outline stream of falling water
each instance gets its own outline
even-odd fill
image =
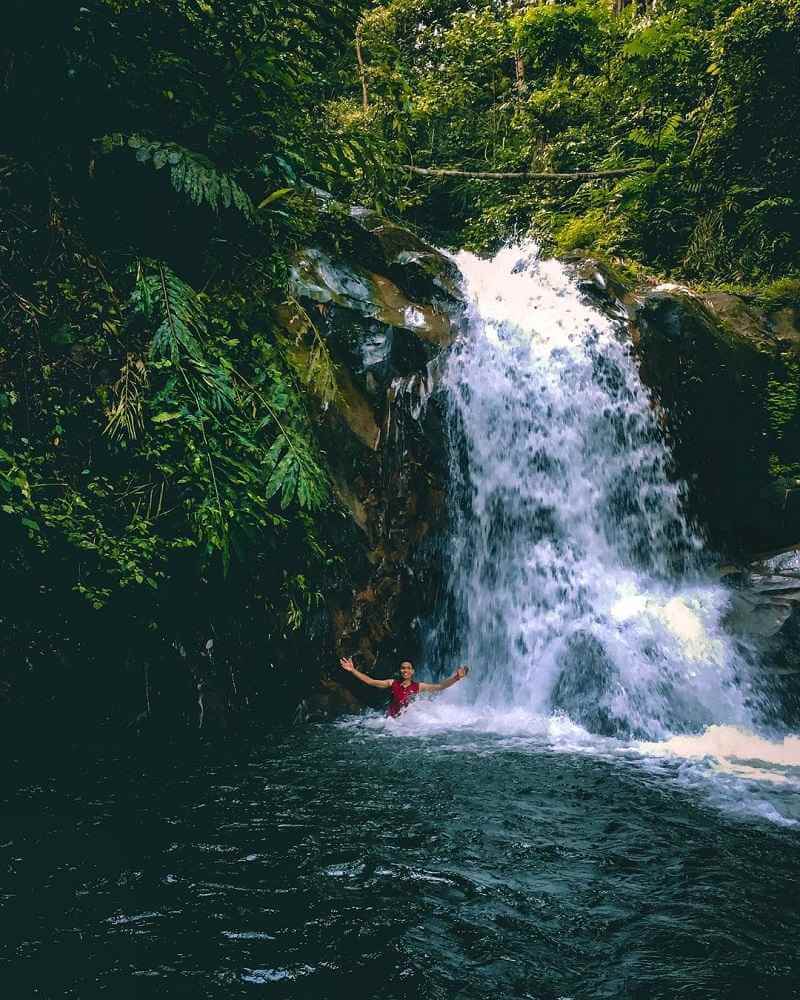
[[[682,514],[681,487],[670,474],[670,459],[650,397],[641,383],[631,347],[617,325],[588,303],[567,269],[556,260],[542,260],[531,245],[505,247],[491,260],[464,253],[458,255],[468,306],[464,334],[452,352],[443,383],[449,427],[451,528],[445,550],[447,591],[432,629],[426,664],[442,676],[461,661],[472,665],[469,681],[409,713],[395,729],[417,735],[455,728],[540,739],[562,748],[710,761],[714,773],[793,783],[800,779],[800,740],[779,743],[758,734],[760,711],[752,681],[753,653],[723,628],[728,593],[708,569],[702,542]]]
[[[723,589],[700,573],[700,544],[681,515],[679,489],[668,475],[669,456],[629,348],[608,320],[583,301],[575,282],[557,260],[541,261],[532,247],[510,247],[488,261],[464,254],[459,257],[470,305],[469,329],[445,376],[452,440],[451,470],[455,520],[449,552],[454,621],[463,635],[462,656],[477,668],[471,698],[498,711],[563,712],[574,721],[602,734],[654,737],[716,723],[748,723],[746,666],[719,624],[726,601]]]

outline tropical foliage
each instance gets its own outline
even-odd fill
[[[514,232],[531,231],[562,251],[578,248],[636,260],[655,270],[713,281],[761,282],[800,268],[800,4],[795,0],[666,1],[627,5],[621,15],[609,0],[558,0],[552,4],[521,0],[389,0],[366,13],[360,34],[372,114],[409,164],[477,170],[562,172],[633,167],[640,170],[615,180],[507,182],[449,178],[424,181],[411,176],[396,194],[395,205],[448,242],[486,248]]]
[[[0,67],[3,132],[0,150],[0,482],[4,552],[3,654],[5,662],[57,686],[68,655],[94,663],[149,655],[192,654],[208,636],[238,630],[241,649],[275,657],[264,637],[303,633],[312,627],[321,589],[337,568],[331,525],[340,523],[309,417],[311,392],[331,398],[331,360],[312,323],[302,332],[305,363],[272,318],[285,298],[290,255],[319,223],[309,186],[354,183],[376,158],[368,139],[343,127],[319,128],[319,112],[352,76],[350,46],[360,6],[346,2],[94,0],[48,4],[13,1],[6,17]]]

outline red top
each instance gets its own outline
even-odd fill
[[[387,711],[387,715],[394,717],[399,716],[408,706],[419,691],[419,683],[412,681],[408,686],[404,686],[399,680],[393,681],[390,689],[391,695],[391,699]]]

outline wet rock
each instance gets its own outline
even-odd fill
[[[794,486],[780,469],[792,456],[791,442],[777,422],[773,399],[791,379],[791,363],[769,317],[739,297],[721,293],[702,297],[677,286],[659,286],[640,295],[630,321],[637,331],[642,378],[651,387],[664,411],[678,474],[689,482],[692,513],[706,529],[713,544],[723,551],[745,553],[778,546],[800,537],[800,505],[794,503]]]
[[[452,261],[413,235],[371,213],[355,209],[350,216],[368,242],[357,242],[344,254],[311,246],[298,255],[293,272],[293,300],[277,310],[277,318],[297,352],[310,351],[309,322],[324,341],[335,364],[336,393],[313,414],[331,472],[332,485],[352,530],[345,532],[347,557],[341,584],[325,596],[330,623],[330,664],[323,668],[321,682],[294,713],[298,720],[327,718],[365,706],[380,707],[385,701],[385,693],[354,681],[337,667],[340,655],[354,656],[359,669],[383,677],[392,675],[401,659],[414,658],[420,642],[419,623],[431,607],[438,584],[437,563],[428,556],[443,525],[445,475],[444,433],[434,396],[446,351],[460,328],[457,274]]]
[[[741,634],[763,637],[772,637],[781,630],[800,603],[800,550],[795,547],[741,567],[726,567],[723,572],[724,576],[732,577],[737,585],[731,596],[730,608],[726,618],[726,626],[732,631]]]
[[[793,307],[786,307],[778,310],[771,315],[772,334],[778,343],[787,349],[800,353],[800,309]]]
[[[594,306],[616,323],[627,325],[636,303],[635,297],[621,276],[607,263],[594,258],[587,258],[578,253],[571,253],[560,259],[569,266],[576,279],[581,290]]]
[[[739,296],[724,292],[712,292],[695,296],[708,308],[731,338],[749,344],[756,350],[769,352],[780,349],[780,345],[775,335],[773,325],[768,316],[747,302]],[[688,296],[694,294],[687,291]]]
[[[800,478],[791,474],[800,462],[800,411],[795,383],[800,354],[800,312],[788,307],[770,313],[750,298],[721,291],[701,293],[679,284],[632,286],[609,264],[573,254],[565,260],[572,266],[586,296],[630,337],[638,353],[642,378],[652,391],[675,460],[675,474],[689,484],[689,514],[700,524],[713,548],[739,557],[794,542],[800,535]]]
[[[394,341],[395,332],[393,327],[389,325],[382,325],[368,328],[360,344],[360,370],[364,372],[371,372],[385,376],[389,369]]]
[[[560,674],[551,694],[551,705],[554,710],[563,712],[592,732],[608,736],[628,735],[624,720],[616,716],[608,703],[608,696],[613,687],[616,675],[615,669],[603,646],[597,638],[586,632],[576,632],[568,637],[559,659]]]
[[[376,238],[389,265],[402,268],[409,272],[411,282],[423,275],[431,279],[435,286],[456,302],[460,297],[460,274],[454,262],[447,256],[411,232],[390,222],[371,210],[355,205],[351,210],[351,217],[366,231]]]
[[[319,303],[332,303],[393,327],[407,330],[438,347],[448,347],[455,338],[457,327],[449,314],[433,305],[412,301],[386,276],[353,267],[339,261],[335,263],[324,251],[310,247],[299,256],[292,270],[292,287],[294,295]]]
[[[791,602],[768,598],[756,591],[735,591],[732,596],[730,609],[725,619],[726,628],[733,633],[763,637],[769,637],[777,634],[792,614],[794,604]]]
[[[329,215],[334,219],[337,236],[335,257],[339,260],[345,257],[360,267],[365,267],[391,280],[408,298],[433,305],[440,311],[447,313],[461,302],[460,274],[452,258],[403,226],[397,225],[373,210],[360,206],[347,206],[321,190],[309,187],[307,192],[315,199],[322,215]]]

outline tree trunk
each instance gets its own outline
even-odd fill
[[[525,82],[525,66],[523,57],[521,51],[517,49],[514,53],[516,84],[516,88],[521,91],[523,89]]]
[[[362,23],[359,22],[355,35],[355,45],[358,69],[362,90],[362,105],[365,112],[369,111],[369,99],[365,65],[363,57],[361,41]]]

